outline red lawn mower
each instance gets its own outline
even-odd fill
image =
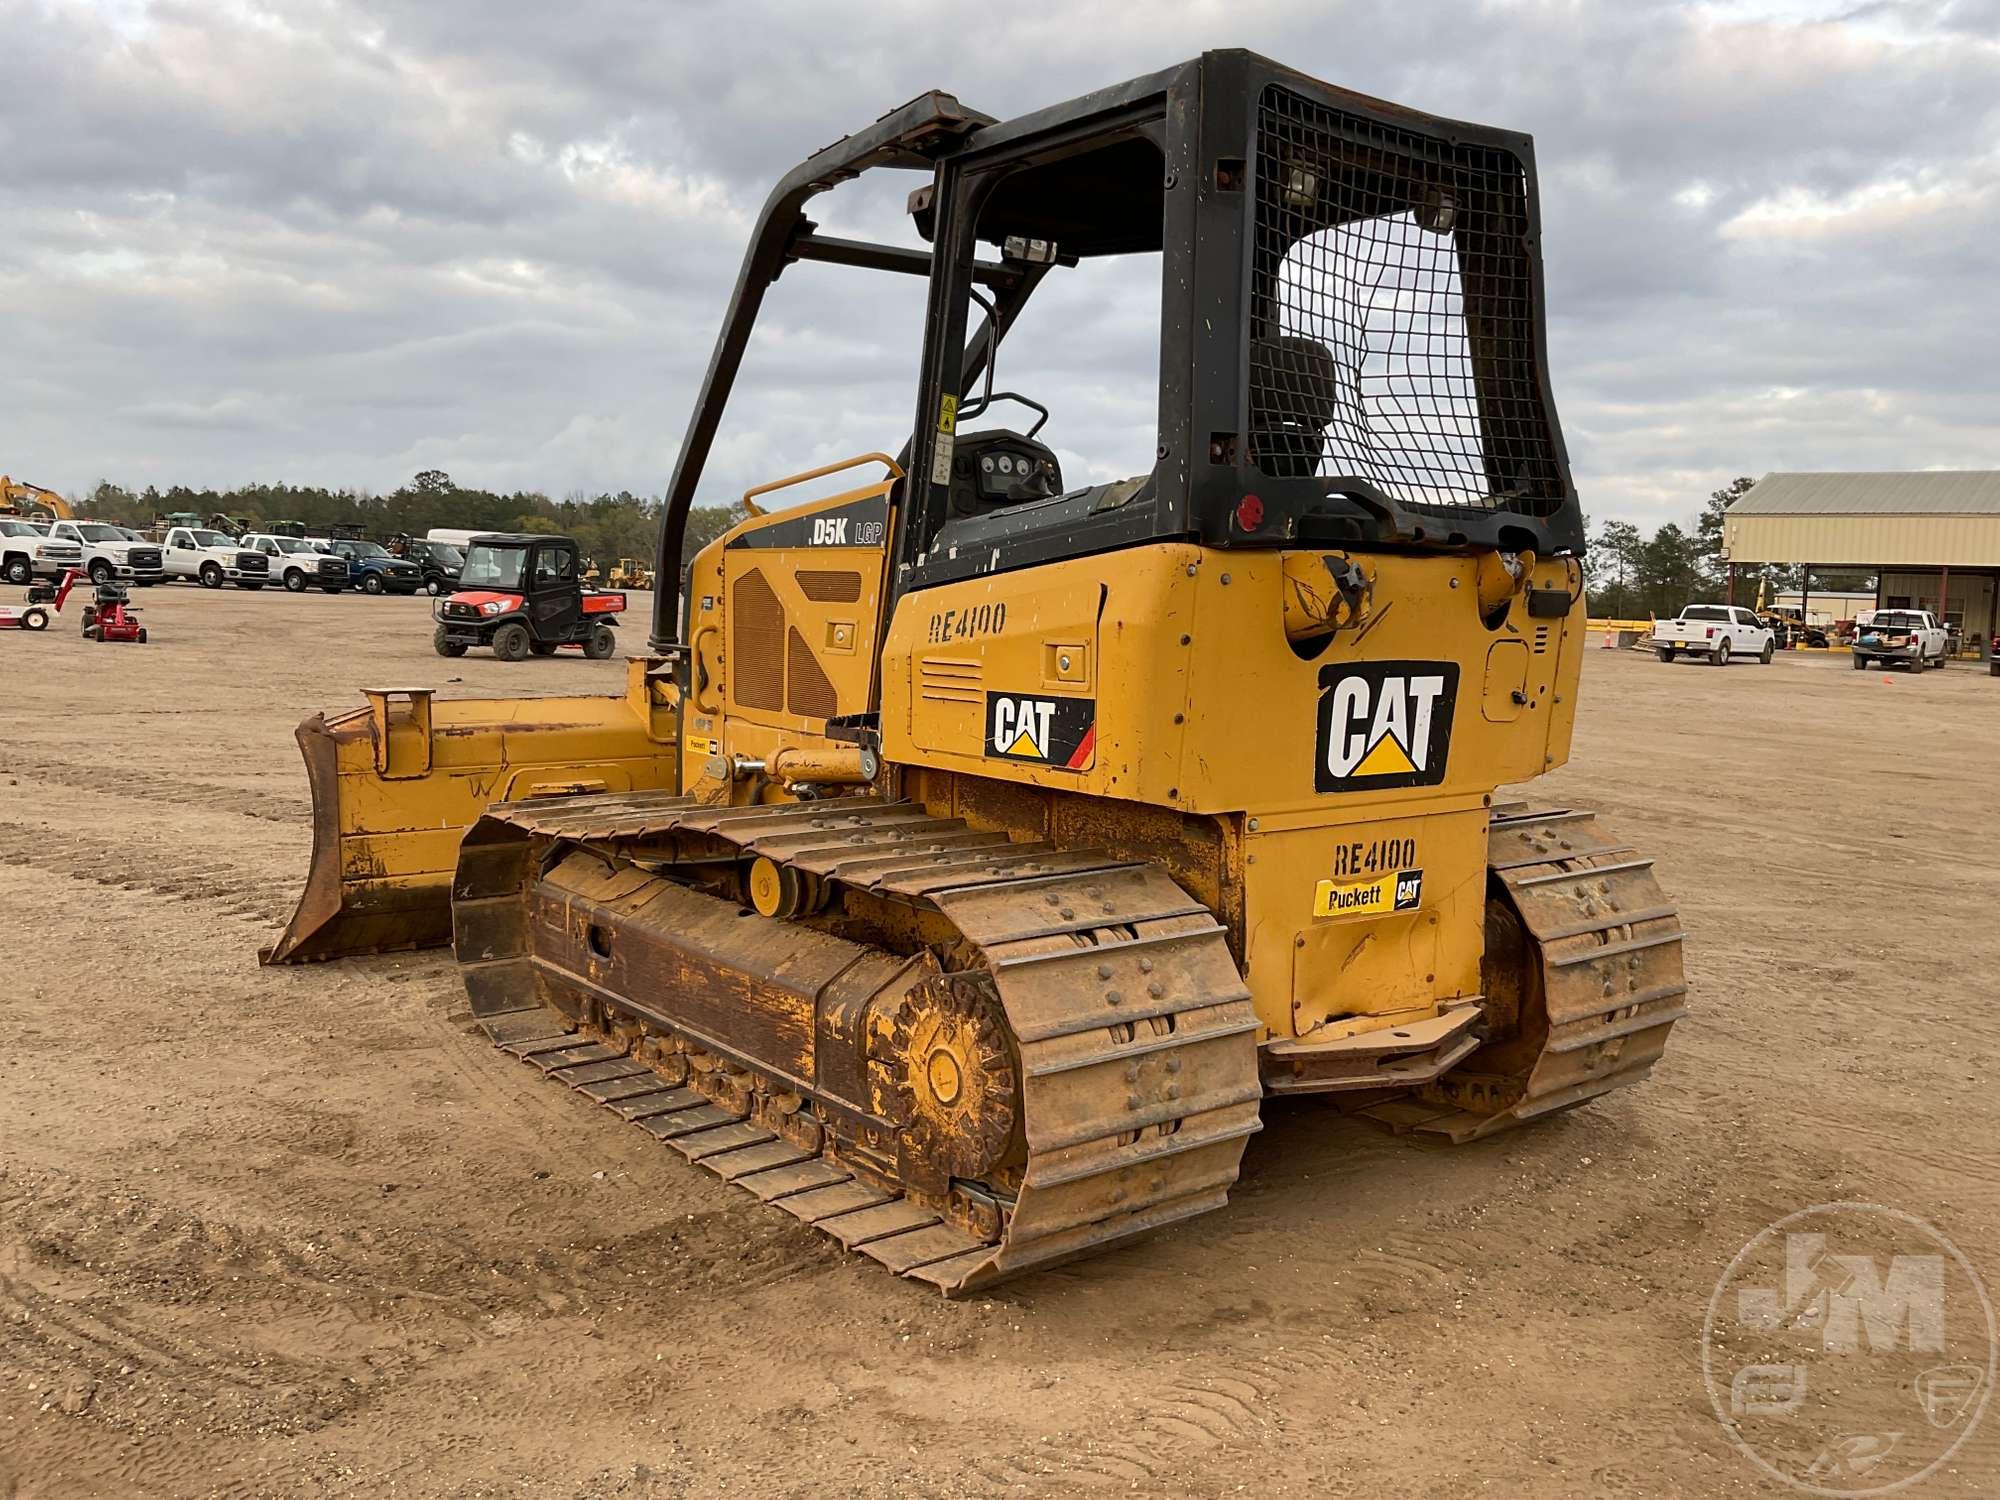
[[[110,581],[95,585],[95,603],[84,606],[82,613],[82,633],[85,639],[102,642],[115,641],[146,643],[148,639],[147,630],[136,621],[139,611],[129,605],[129,592],[125,586]],[[65,590],[74,574],[65,579]]]

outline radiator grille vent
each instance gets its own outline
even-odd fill
[[[824,603],[854,603],[861,598],[862,578],[859,572],[835,570],[802,570],[796,576],[800,590],[809,601]]]
[[[727,674],[735,702],[744,707],[774,710],[783,709],[784,654],[786,622],[782,604],[760,570],[752,569],[737,580],[731,593],[731,641]]]
[[[798,629],[794,627],[789,630],[787,645],[787,672],[789,683],[788,712],[810,718],[829,718],[838,712],[836,690]]]
[[[1550,630],[1547,624],[1535,627],[1533,642],[1533,654],[1538,656],[1546,654]]]

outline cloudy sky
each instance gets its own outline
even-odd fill
[[[2000,0],[1414,4],[1260,0],[1139,7],[1082,0],[951,11],[929,0],[846,5],[639,0],[456,4],[435,0],[104,0],[93,4],[0,0],[0,328],[0,469],[59,489],[276,480],[390,488],[429,466],[485,488],[662,490],[752,217],[772,179],[809,152],[930,86],[1004,117],[1221,46],[1248,46],[1336,82],[1434,111],[1533,132],[1543,173],[1555,389],[1587,509],[1648,524],[1685,516],[1729,476],[1781,468],[2000,467]],[[805,265],[775,288],[706,485],[708,499],[857,449],[898,446],[911,417],[921,283]],[[1095,275],[1030,312],[1044,326],[1001,373],[1058,409],[1048,432],[1072,480],[1132,472],[1150,455],[1152,286]],[[818,200],[828,231],[907,239],[899,173],[883,189]]]

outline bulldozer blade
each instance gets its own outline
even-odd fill
[[[625,694],[542,698],[435,700],[429,689],[365,689],[366,707],[333,716],[313,715],[296,730],[312,797],[313,847],[307,877],[295,912],[278,940],[258,955],[265,964],[296,963],[447,945],[451,940],[451,886],[461,835],[492,803],[550,796],[601,794],[674,787],[677,779],[677,716],[671,684],[658,675],[659,663],[633,659]]]

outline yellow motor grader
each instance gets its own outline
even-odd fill
[[[644,591],[653,589],[656,573],[654,568],[646,565],[638,558],[620,557],[607,577],[608,587]]]
[[[1526,136],[1433,117],[1321,83],[1243,51],[1207,55],[1007,122],[930,92],[806,160],[772,190],[749,246],[670,487],[657,568],[677,578],[690,508],[766,290],[790,266],[926,280],[914,422],[902,446],[758,486],[747,518],[695,557],[682,588],[657,596],[650,650],[617,696],[444,702],[425,689],[369,692],[366,707],[299,730],[315,798],[316,849],[299,912],[268,957],[297,962],[450,940],[474,1010],[495,1044],[682,1154],[893,1270],[957,1294],[1223,1205],[1267,1095],[1322,1093],[1397,1130],[1464,1141],[1586,1102],[1646,1076],[1684,1006],[1680,926],[1650,864],[1583,809],[1495,801],[1568,757],[1586,625],[1579,558],[1585,536],[1547,378],[1537,185]],[[1039,437],[1049,413],[1030,395],[993,388],[1008,336],[1043,284],[1111,263],[1158,278],[1158,389],[1150,465],[1120,478],[1073,482]],[[863,172],[919,174],[910,214],[928,248],[823,236],[804,212],[809,200]],[[1025,433],[995,420],[1003,402],[1042,413]],[[1087,453],[1101,433],[1061,429],[1066,451]]]

